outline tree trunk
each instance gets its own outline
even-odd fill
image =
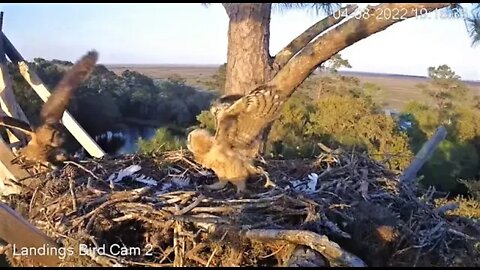
[[[228,48],[226,79],[224,94],[244,94],[253,89],[256,85],[264,83],[271,79],[271,58],[269,53],[271,3],[223,3],[229,17]]]

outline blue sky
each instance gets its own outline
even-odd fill
[[[227,46],[228,18],[221,4],[215,4],[205,7],[198,3],[185,4],[0,4],[0,10],[5,11],[3,27],[5,33],[27,61],[37,57],[74,61],[92,47],[100,52],[99,62],[105,64],[220,64],[226,61]],[[473,48],[463,21],[445,18],[436,19],[431,16],[423,19],[413,18],[396,24],[343,50],[341,54],[350,61],[354,71],[363,71],[417,75],[426,76],[428,66],[446,64],[452,67],[463,79],[480,80],[480,46]],[[271,54],[275,54],[290,41],[324,16],[302,10],[290,10],[272,13],[271,32]]]

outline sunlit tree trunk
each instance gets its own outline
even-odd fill
[[[271,3],[247,3],[243,4],[237,3],[231,4],[226,2],[224,6],[229,17],[228,44],[227,69],[226,73],[225,94],[244,94],[249,91],[256,85],[264,83],[270,79],[271,71],[269,48]]]

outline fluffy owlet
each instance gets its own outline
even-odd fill
[[[20,155],[31,161],[43,163],[57,163],[66,160],[68,156],[66,152],[62,147],[65,141],[67,132],[66,128],[60,122],[64,112],[67,108],[74,90],[78,88],[90,75],[94,68],[98,58],[98,53],[95,51],[90,51],[85,55],[70,68],[55,88],[52,94],[42,107],[40,116],[41,120],[41,124],[37,127],[32,127],[28,124],[20,120],[8,116],[0,117],[0,124],[11,129],[13,128],[22,131],[32,138],[27,145],[20,150]]]
[[[207,130],[197,129],[188,134],[188,148],[193,154],[197,162],[214,171],[220,182],[206,187],[213,189],[221,189],[229,182],[237,186],[237,192],[243,192],[246,188],[246,182],[249,176],[258,173],[264,173],[263,168],[253,166],[253,160],[257,152],[258,146],[262,139],[261,134],[268,124],[276,119],[286,98],[278,95],[273,87],[264,84],[244,96],[235,95],[222,97],[212,107],[210,111],[214,114],[217,122],[216,132],[213,137]],[[270,180],[267,174],[267,185],[274,185]]]

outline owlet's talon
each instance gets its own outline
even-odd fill
[[[264,175],[266,179],[266,182],[264,186],[266,188],[273,187],[277,187],[277,186],[270,178],[268,172],[267,172],[261,167],[256,167],[257,172]]]
[[[245,195],[246,191],[246,181],[237,181],[239,182],[234,182],[235,185],[237,189],[236,194],[239,195]]]
[[[273,187],[277,187],[277,186],[267,175],[266,177],[266,182],[264,186],[266,188]]]
[[[219,190],[224,188],[227,184],[227,182],[220,182],[220,181],[213,184],[207,185],[204,186],[204,187],[209,190]]]

